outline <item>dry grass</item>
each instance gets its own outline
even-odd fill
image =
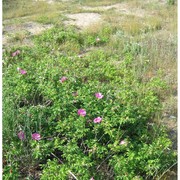
[[[99,1],[95,0],[79,0],[78,2],[83,5],[89,6],[93,6],[91,7],[96,6],[104,6],[111,5],[117,3],[123,2],[125,0],[110,0],[112,1],[107,0],[103,0]]]
[[[135,68],[135,75],[144,81],[148,81],[152,78],[157,76],[159,71],[161,71],[162,79],[167,83],[168,87],[167,91],[162,92],[162,96],[164,100],[164,111],[167,111],[169,116],[177,116],[177,50],[177,6],[168,6],[167,3],[162,4],[156,4],[152,2],[132,1],[132,3],[129,3],[129,7],[134,8],[136,7],[143,8],[147,13],[145,17],[141,17],[134,15],[123,14],[112,10],[103,13],[104,20],[111,24],[117,31],[111,38],[110,42],[107,46],[107,51],[118,53],[121,58],[123,50],[130,46],[132,52],[134,48]],[[112,62],[117,66],[120,62]],[[138,52],[138,48],[142,49]],[[177,121],[172,121],[175,123]]]
[[[34,15],[39,16],[43,15],[48,16],[55,16],[57,13],[58,10],[59,12],[65,9],[66,8],[66,4],[64,3],[60,3],[56,4],[52,3],[53,4],[48,4],[47,2],[43,1],[36,1],[38,2],[32,1],[26,1],[28,0],[20,1],[16,0],[12,2],[14,3],[4,3],[3,6],[3,18],[4,20],[8,19],[21,17]]]

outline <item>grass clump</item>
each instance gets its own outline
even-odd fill
[[[29,1],[25,0],[21,1],[17,0],[12,1],[6,0],[8,1],[3,1],[3,18],[4,20],[7,19],[23,17],[28,16],[36,16],[37,20],[38,19],[43,15],[49,17],[56,17],[60,15],[56,12],[63,10],[65,7],[66,9],[66,4],[62,3],[54,4],[48,4],[47,2],[43,1],[35,1],[31,0]],[[44,18],[43,23],[45,20],[47,24],[47,22]]]

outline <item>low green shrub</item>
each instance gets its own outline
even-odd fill
[[[6,158],[11,159],[4,165],[4,177],[8,178],[8,168],[16,164],[16,169],[22,172],[24,165],[27,175],[32,166],[38,166],[42,172],[41,179],[71,179],[73,178],[85,180],[92,178],[97,179],[142,179],[147,178],[151,179],[157,176],[173,164],[176,160],[176,155],[171,149],[171,143],[167,136],[166,131],[152,122],[155,114],[161,110],[161,104],[157,90],[165,88],[165,84],[157,77],[148,82],[141,82],[134,75],[133,65],[134,61],[131,51],[124,52],[124,57],[120,61],[119,67],[111,64],[112,58],[102,50],[94,50],[83,57],[78,56],[79,51],[88,45],[95,46],[97,45],[84,38],[84,34],[76,33],[73,29],[55,28],[35,38],[35,48],[25,48],[19,49],[21,53],[12,57],[9,51],[4,52],[3,84],[4,128],[3,142],[7,144],[4,148]],[[76,43],[77,50],[62,48],[63,44],[68,43]],[[8,149],[11,142],[16,150]],[[118,61],[118,56],[113,56]],[[26,161],[21,159],[26,156]],[[33,171],[38,171],[35,167]]]

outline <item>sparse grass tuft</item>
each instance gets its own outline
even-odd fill
[[[66,6],[64,3],[52,4],[48,4],[47,2],[43,1],[37,1],[37,2],[30,0],[32,1],[26,1],[28,0],[20,1],[16,0],[10,3],[8,2],[10,1],[3,2],[3,18],[4,20],[12,18],[15,18],[34,15],[38,16],[42,16],[42,15],[50,17],[54,15],[59,11],[60,11],[67,7]]]
[[[100,6],[111,5],[117,3],[125,1],[123,0],[110,0],[112,1],[107,0],[103,0],[99,1],[95,0],[76,0],[77,2],[83,5],[92,6]]]

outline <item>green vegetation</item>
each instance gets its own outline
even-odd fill
[[[70,26],[64,26],[62,22],[54,21],[54,27],[36,36],[32,36],[33,47],[15,45],[4,50],[3,56],[3,179],[29,179],[56,180],[76,179],[80,180],[107,179],[125,180],[132,179],[159,179],[178,162],[176,151],[172,147],[173,143],[168,135],[167,127],[162,124],[160,120],[165,109],[164,102],[169,102],[176,90],[174,82],[176,78],[176,55],[174,51],[177,45],[172,39],[158,38],[156,33],[161,30],[165,34],[166,25],[161,20],[162,10],[157,19],[147,18],[140,18],[126,15],[127,21],[123,20],[121,24],[117,24],[118,18],[115,18],[116,12],[108,17],[108,11],[102,14],[107,21],[89,27],[82,31]],[[45,15],[36,16],[36,21],[45,24],[51,21]],[[167,65],[172,77],[167,76]],[[165,19],[170,21],[171,17],[170,12]],[[95,1],[83,1],[87,4],[95,3]],[[175,114],[176,105],[170,110]],[[175,7],[166,5],[170,11]],[[61,3],[62,8],[69,3]],[[22,39],[19,34],[17,40]],[[109,1],[101,1],[105,3]]]

